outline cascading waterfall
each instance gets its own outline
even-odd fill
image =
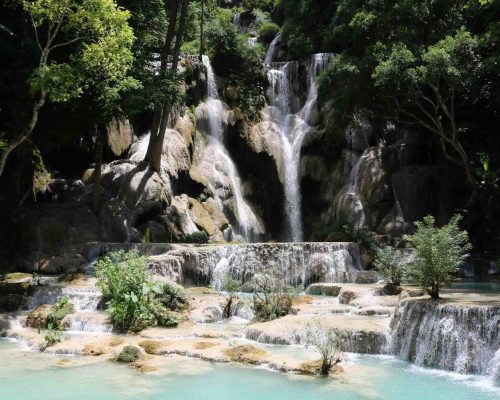
[[[248,241],[264,232],[263,227],[249,205],[245,202],[242,191],[241,181],[234,163],[228,153],[223,144],[223,136],[224,132],[223,121],[224,108],[222,103],[218,98],[217,83],[216,85],[215,75],[208,57],[203,55],[202,60],[207,70],[207,94],[208,98],[203,105],[207,112],[208,126],[210,138],[210,145],[214,148],[215,158],[214,162],[219,162],[222,168],[228,175],[231,188],[235,201],[236,215],[239,226],[239,233]]]
[[[393,353],[408,361],[412,361],[422,366],[440,368],[462,373],[488,374],[494,379],[499,379],[500,354],[494,355],[499,352],[500,340],[499,332],[500,320],[500,308],[493,306],[469,306],[465,304],[449,304],[429,301],[408,300],[401,303],[397,309],[391,324],[392,330],[392,349]]]
[[[212,254],[209,258],[206,253],[202,254],[200,260],[196,262],[196,254],[185,253],[184,257],[189,258],[190,267],[194,270],[204,270],[211,275],[211,285],[218,290],[222,289],[223,278],[229,273],[244,283],[254,285],[256,277],[265,275],[270,276],[284,283],[296,286],[303,286],[313,282],[349,282],[361,267],[361,263],[358,246],[352,243],[332,243],[313,242],[309,243],[251,244],[213,247]]]
[[[275,55],[276,49],[276,47],[278,43],[281,38],[281,33],[278,33],[275,38],[274,38],[270,44],[264,60],[264,64],[268,65],[272,63]]]
[[[317,105],[317,94],[316,79],[318,75],[328,64],[331,58],[331,54],[321,53],[312,56],[308,69],[308,95],[305,104],[297,113],[293,113],[296,106],[290,76],[292,72],[296,72],[297,62],[272,64],[267,76],[270,86],[268,95],[271,103],[270,114],[271,120],[279,126],[283,163],[283,169],[281,173],[285,195],[285,211],[287,218],[287,232],[288,240],[295,242],[303,241],[300,183],[299,171],[301,150],[304,139],[311,128],[311,118]],[[277,44],[274,39],[267,54],[265,62],[272,62],[273,52],[272,46]]]

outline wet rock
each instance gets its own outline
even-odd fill
[[[316,283],[309,285],[309,286],[306,291],[306,293],[313,295],[320,295],[331,296],[335,297],[339,295],[341,288],[342,287],[334,284],[324,283]]]
[[[319,375],[321,371],[322,363],[322,359],[316,360],[308,361],[301,363],[294,371],[300,374],[307,375]],[[330,368],[329,375],[337,375],[345,371],[340,365],[336,364]]]
[[[122,116],[118,117],[113,117],[107,126],[107,137],[108,145],[111,150],[115,156],[119,156],[123,154],[130,146],[132,142],[132,133],[131,126],[129,120]]]
[[[99,356],[103,354],[105,354],[109,352],[108,348],[102,344],[96,343],[87,343],[86,345],[85,343],[83,350],[83,354],[89,356]]]
[[[379,279],[378,274],[374,271],[360,271],[356,273],[355,283],[361,284],[365,284],[376,283]]]

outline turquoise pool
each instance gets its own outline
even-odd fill
[[[153,375],[141,374],[130,368],[110,362],[74,367],[61,367],[56,365],[60,358],[20,350],[11,343],[0,340],[0,400],[116,400],[129,399],[152,400],[313,400],[398,400],[402,399],[425,400],[499,400],[500,390],[493,388],[485,378],[458,375],[423,369],[386,357],[355,356],[345,365],[346,377],[335,379],[307,378],[287,375],[262,369],[240,367],[233,365],[216,365],[196,360],[181,358],[165,359],[165,369],[160,373]]]
[[[463,281],[459,282],[453,282],[450,284],[450,288],[455,289],[470,290],[482,292],[489,292],[500,293],[500,282],[489,282],[467,281]]]

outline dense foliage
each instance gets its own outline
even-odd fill
[[[116,329],[122,332],[133,331],[139,331],[149,326],[161,325],[166,326],[176,326],[176,319],[166,308],[179,309],[187,304],[187,298],[182,288],[170,283],[152,282],[147,267],[146,258],[133,251],[129,252],[120,251],[108,255],[98,261],[94,267],[94,272],[97,279],[97,285],[102,292],[106,302],[107,310]]]
[[[268,321],[283,317],[287,315],[297,313],[293,308],[293,302],[298,294],[295,288],[289,286],[284,283],[272,278],[268,276],[264,276],[257,284],[253,298],[253,304],[254,320],[260,322]]]
[[[377,271],[387,284],[395,287],[400,286],[404,275],[404,260],[401,251],[390,246],[386,246],[379,249],[376,254],[374,265]]]
[[[441,288],[450,280],[451,276],[463,263],[468,255],[468,252],[472,247],[469,241],[467,232],[460,229],[459,224],[461,218],[458,216],[454,216],[447,225],[440,228],[435,226],[435,219],[431,216],[426,216],[423,221],[416,223],[417,231],[413,234],[406,237],[409,242],[415,249],[415,258],[405,267],[409,278],[416,282],[420,286],[434,299],[438,299]]]

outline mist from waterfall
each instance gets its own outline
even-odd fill
[[[292,79],[297,79],[298,63],[293,61],[284,63],[272,63],[268,75],[268,79],[270,86],[268,94],[270,101],[270,118],[279,128],[283,165],[281,173],[285,197],[285,210],[287,221],[287,239],[294,242],[299,242],[303,240],[300,179],[299,175],[301,150],[304,139],[311,129],[311,118],[317,106],[317,91],[316,80],[318,75],[328,64],[331,58],[331,54],[321,53],[312,56],[308,67],[308,94],[304,105],[298,112],[294,113],[297,108],[298,101],[294,97],[292,87]],[[265,62],[272,61],[274,51],[271,47],[277,43],[273,41],[268,52]]]
[[[207,72],[207,99],[202,105],[206,111],[206,117],[208,121],[208,133],[210,137],[210,145],[213,146],[215,159],[213,161],[218,164],[217,170],[221,169],[227,174],[231,188],[235,201],[235,212],[239,227],[239,233],[246,241],[250,241],[263,233],[264,229],[256,216],[244,199],[241,181],[234,163],[227,151],[223,143],[224,129],[224,108],[223,104],[218,98],[217,86],[214,72],[209,59],[207,56],[203,56],[202,61],[206,68]]]

